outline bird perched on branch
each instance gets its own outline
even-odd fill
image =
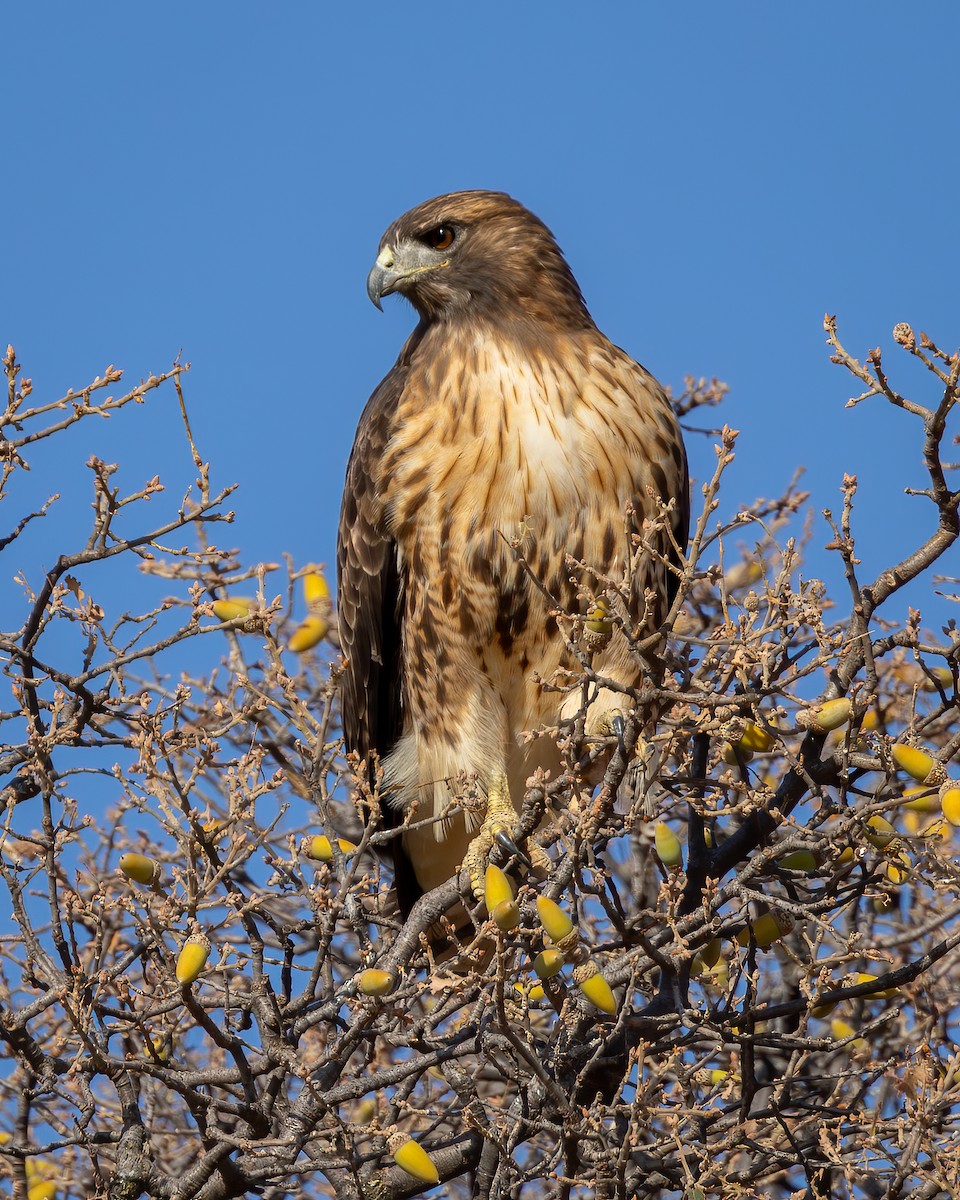
[[[406,826],[397,840],[396,887],[404,915],[420,893],[448,880],[464,864],[477,891],[494,838],[511,839],[527,780],[537,767],[559,770],[556,728],[584,704],[582,687],[560,687],[565,672],[577,672],[576,643],[587,616],[607,632],[593,656],[595,674],[628,688],[642,680],[643,664],[627,640],[654,631],[669,608],[688,529],[687,469],[682,437],[670,402],[655,378],[599,332],[553,235],[536,216],[503,192],[463,191],[430,199],[399,218],[386,230],[366,286],[376,307],[391,292],[408,298],[421,320],[362,414],[346,476],[338,543],[340,644],[346,660],[342,683],[342,721],[347,748],[382,766],[383,808],[389,822]],[[587,734],[610,734],[625,700],[614,688],[593,688],[586,720]],[[477,803],[454,797],[457,778],[473,780]]]

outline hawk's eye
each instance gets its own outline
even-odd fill
[[[452,226],[446,225],[440,225],[425,234],[423,240],[433,249],[442,251],[447,249],[454,243],[456,236],[456,231]]]

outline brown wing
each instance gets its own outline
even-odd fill
[[[396,408],[407,376],[409,355],[418,336],[413,335],[394,367],[373,393],[361,417],[347,469],[338,534],[338,620],[340,641],[346,664],[341,684],[341,717],[346,748],[370,765],[375,757],[386,757],[401,733],[402,709],[401,623],[404,601],[404,579],[398,567],[397,547],[387,525],[387,497],[379,483],[380,468]],[[398,836],[394,843],[395,883],[402,913],[406,914],[420,892]],[[386,802],[381,806],[386,825],[398,825],[400,815]]]

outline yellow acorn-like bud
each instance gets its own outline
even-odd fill
[[[138,853],[129,852],[122,855],[119,861],[120,870],[127,878],[135,882],[146,885],[152,885],[158,881],[162,873],[162,867],[156,860]]]
[[[731,766],[742,766],[749,762],[753,757],[753,753],[750,749],[740,748],[739,744],[735,745],[732,743],[726,742],[721,752],[721,757],[724,763]]]
[[[935,759],[928,753],[916,747],[901,743],[896,743],[891,746],[891,755],[896,765],[920,783],[926,782],[931,775],[939,765]]]
[[[811,1015],[819,1019],[825,1019],[837,1006],[837,1001],[827,1003],[817,1004],[811,1007]],[[823,990],[831,990],[829,987]]]
[[[896,832],[893,826],[884,818],[878,815],[873,815],[866,820],[867,831],[866,835],[868,840],[878,849],[884,849],[895,839]]]
[[[845,1040],[852,1038],[854,1039],[850,1044],[852,1048],[859,1048],[865,1046],[865,1039],[856,1037],[856,1031],[850,1023],[840,1018],[833,1018],[830,1023],[831,1033],[838,1041]]]
[[[712,968],[718,961],[722,950],[722,942],[719,937],[715,937],[701,947],[698,953],[702,963],[708,969]]]
[[[887,879],[893,886],[900,886],[908,880],[912,872],[912,863],[907,853],[901,851],[886,864],[885,873]]]
[[[363,994],[373,997],[379,997],[387,995],[394,990],[397,982],[396,976],[391,972],[373,968],[368,968],[361,972],[358,978],[358,987]]]
[[[179,954],[176,965],[176,978],[179,983],[185,986],[192,984],[200,975],[208,959],[211,948],[211,941],[203,933],[194,933],[187,937]]]
[[[705,966],[699,956],[695,956],[692,963],[691,972],[697,977],[700,984],[707,988],[718,990],[725,990],[729,983],[729,966],[725,958],[720,958],[710,967]],[[699,961],[700,969],[696,969]]]
[[[611,1015],[615,1015],[617,1011],[617,1005],[615,997],[609,984],[594,963],[586,962],[576,967],[573,974],[574,981],[588,1000],[596,1007],[602,1011]]]
[[[553,901],[540,895],[537,899],[537,910],[542,927],[547,934],[555,943],[560,941],[573,931],[575,927],[573,921],[563,909]]]
[[[527,993],[528,1000],[531,1002],[536,1002],[544,1000],[546,996],[545,992],[541,984],[532,984]]]
[[[662,864],[669,869],[675,869],[682,865],[682,846],[680,840],[665,822],[660,821],[656,824],[654,832],[654,844],[656,852]]]
[[[373,1097],[368,1097],[358,1102],[351,1116],[352,1122],[356,1124],[369,1124],[377,1114],[377,1102]]]
[[[298,654],[304,653],[314,648],[326,635],[328,628],[328,622],[321,617],[311,616],[305,619],[297,628],[291,636],[288,643],[288,650]]]
[[[861,732],[872,732],[878,729],[880,725],[880,715],[876,708],[870,708],[864,712],[861,723]]]
[[[737,935],[737,940],[741,946],[746,947],[750,945],[750,935],[752,931],[754,941],[758,948],[766,949],[784,936],[792,927],[792,923],[784,917],[777,918],[772,913],[768,912],[761,915]]]
[[[325,606],[331,604],[331,595],[329,585],[325,577],[318,572],[309,572],[302,577],[303,589],[306,602],[309,608],[319,605]]]
[[[595,604],[587,613],[584,623],[584,628],[594,634],[609,637],[611,630],[611,624],[608,605],[603,598],[597,600]]]
[[[564,955],[555,947],[548,947],[539,953],[533,961],[533,969],[541,980],[549,980],[560,972],[565,963]]]
[[[516,927],[520,921],[520,907],[514,899],[505,900],[499,902],[494,908],[490,915],[499,929],[503,932],[508,932]]]
[[[953,684],[953,673],[948,667],[934,667],[929,669],[930,674],[934,679],[925,678],[923,685],[925,690],[933,692],[938,690],[938,685],[945,691],[952,688]]]
[[[332,845],[329,838],[324,835],[313,835],[305,838],[302,844],[302,852],[308,857],[326,863],[332,862],[334,857]],[[345,838],[338,838],[337,843],[341,852],[346,856],[357,851],[357,845]]]
[[[775,736],[752,721],[748,721],[738,743],[738,748],[742,750],[748,750],[752,752],[765,752],[770,750],[775,743]]]
[[[939,798],[942,814],[951,825],[960,827],[960,786],[951,781],[940,793]]]
[[[169,1058],[172,1048],[172,1034],[165,1035],[161,1034],[146,1038],[144,1042],[144,1048],[146,1057],[151,1060],[158,1060],[165,1063]]]
[[[856,972],[847,982],[852,985],[857,984],[865,984],[873,982],[878,978],[875,974],[863,972]],[[872,998],[892,998],[898,994],[898,988],[892,987],[868,993],[868,996]]]
[[[762,561],[751,558],[734,565],[723,575],[723,586],[728,591],[737,590],[747,587],[763,578],[764,567]]]
[[[853,848],[850,846],[845,846],[836,858],[836,864],[840,866],[844,866],[853,862],[855,855]]]
[[[249,616],[256,608],[257,602],[250,598],[240,597],[213,600],[212,611],[219,620],[226,621]]]
[[[798,724],[813,731],[822,733],[832,731],[841,727],[849,721],[852,711],[852,703],[847,697],[841,697],[826,701],[803,713],[798,716]]]
[[[28,1188],[27,1195],[27,1200],[55,1200],[58,1189],[55,1182],[47,1180],[42,1180],[33,1184]]]
[[[414,1178],[424,1183],[435,1184],[440,1182],[439,1172],[429,1154],[414,1140],[402,1134],[397,1134],[389,1139],[390,1152],[397,1165]]]
[[[819,864],[814,853],[808,850],[798,850],[784,856],[776,861],[776,865],[780,868],[786,870],[805,873],[810,873],[816,870]]]
[[[504,901],[513,901],[515,897],[511,882],[503,870],[494,864],[489,864],[486,869],[484,880],[484,894],[487,911],[492,915],[495,908]]]
[[[937,811],[940,806],[940,799],[937,793],[933,788],[920,785],[916,785],[903,789],[903,807],[912,811],[922,813],[929,813]]]

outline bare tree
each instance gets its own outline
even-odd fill
[[[959,748],[957,626],[930,633],[917,611],[898,609],[905,585],[955,586],[934,572],[960,534],[959,497],[944,456],[959,388],[960,360],[902,324],[892,334],[934,399],[910,400],[890,381],[878,350],[855,360],[825,320],[832,360],[858,380],[854,403],[893,404],[912,417],[925,468],[912,549],[872,578],[862,578],[855,533],[872,515],[857,508],[857,479],[844,477],[839,511],[826,513],[846,590],[834,595],[802,573],[808,498],[795,487],[720,518],[720,489],[738,434],[722,429],[674,606],[661,632],[636,652],[657,651],[662,670],[624,698],[626,732],[603,746],[585,744],[582,719],[555,732],[567,767],[559,777],[530,780],[521,825],[554,861],[545,883],[510,862],[489,903],[507,902],[496,922],[457,879],[423,896],[403,923],[390,901],[379,793],[344,759],[338,735],[336,648],[324,575],[314,564],[245,564],[212,541],[231,489],[216,491],[189,429],[180,364],[113,399],[117,370],[58,400],[36,402],[9,349],[0,484],[8,515],[36,444],[175,388],[197,483],[158,522],[159,478],[123,496],[112,466],[91,458],[92,524],[83,545],[56,544],[52,568],[16,564],[19,603],[5,603],[0,648],[10,689],[3,709],[1,875],[13,912],[0,941],[0,1164],[15,1197],[383,1197],[441,1194],[453,1197],[931,1197],[960,1188],[960,956],[959,784],[947,771]],[[457,899],[467,904],[485,956],[436,961],[428,934]],[[161,598],[132,612],[106,601],[97,574],[111,558]],[[59,535],[53,498],[34,511],[20,509],[0,545],[7,558],[43,520],[48,548]],[[676,406],[684,416],[722,399],[723,386],[690,380]],[[588,649],[572,634],[585,697],[597,683]],[[607,620],[622,622],[619,579],[606,580]],[[585,783],[591,758],[604,772],[599,787]]]

